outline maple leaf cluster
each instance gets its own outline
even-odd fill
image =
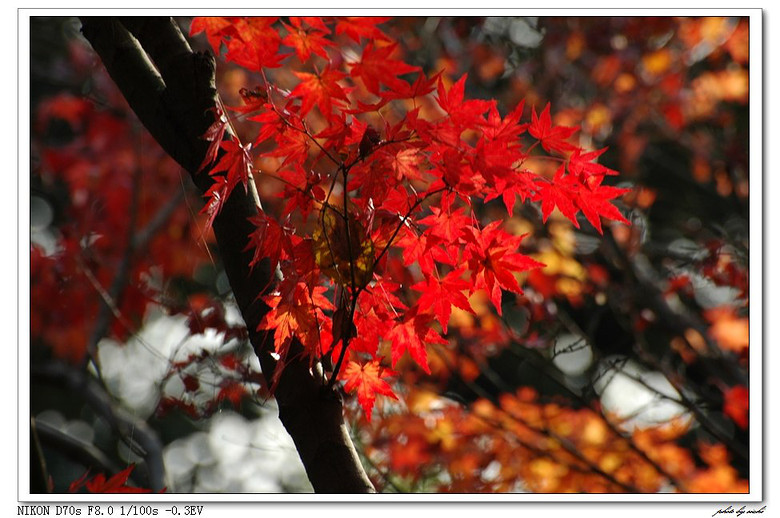
[[[505,393],[494,402],[479,398],[468,410],[451,402],[445,403],[437,396],[423,390],[412,390],[408,396],[409,415],[387,415],[367,432],[368,453],[376,462],[386,465],[395,478],[413,487],[424,483],[427,478],[436,481],[433,490],[455,492],[502,492],[530,491],[546,493],[569,492],[600,493],[642,492],[655,493],[664,490],[701,493],[748,492],[748,485],[729,464],[731,459],[727,448],[722,444],[702,442],[694,447],[700,462],[694,461],[688,448],[676,442],[692,428],[690,418],[677,418],[666,423],[635,430],[628,436],[619,424],[619,419],[594,408],[573,409],[552,401],[544,401],[533,388],[525,387],[513,393]],[[377,474],[377,485],[388,484]]]
[[[143,493],[151,493],[151,489],[137,487],[128,485],[129,478],[135,468],[135,464],[130,464],[127,468],[108,478],[102,473],[100,473],[89,479],[89,471],[85,472],[80,478],[70,484],[69,493],[77,493],[83,488],[89,493],[126,493],[130,494]],[[164,488],[161,492],[165,492]]]
[[[381,27],[382,18],[292,18],[282,21],[272,18],[195,18],[190,35],[204,33],[214,51],[262,80],[257,88],[240,90],[241,105],[220,107],[204,137],[211,145],[201,172],[214,178],[204,209],[211,223],[235,188],[270,179],[280,184],[285,204],[278,216],[263,212],[252,220],[255,226],[250,238],[255,264],[266,259],[278,267],[282,278],[262,300],[271,308],[257,329],[273,332],[274,350],[284,367],[293,341],[299,341],[312,364],[325,358],[332,367],[332,379],[345,380],[345,390],[355,392],[369,420],[377,395],[396,397],[387,381],[406,355],[424,372],[430,373],[427,350],[430,345],[444,344],[452,308],[474,313],[468,298],[477,292],[486,293],[496,313],[502,314],[502,292],[521,293],[520,274],[545,266],[522,252],[524,235],[511,234],[500,221],[481,222],[475,207],[500,197],[510,217],[518,200],[539,203],[545,222],[555,209],[578,226],[580,213],[601,233],[603,219],[628,223],[612,202],[629,190],[602,183],[614,171],[594,162],[605,150],[585,151],[572,139],[578,128],[555,125],[548,104],[539,112],[532,108],[530,122],[523,122],[524,102],[502,116],[496,101],[466,99],[466,75],[453,83],[440,72],[431,76],[404,61],[400,47]],[[276,83],[274,70],[284,65],[298,81],[288,88]],[[552,164],[554,171],[530,169],[530,161]]]

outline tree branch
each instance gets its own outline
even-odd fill
[[[53,427],[45,422],[34,420],[34,427],[40,439],[40,442],[58,450],[73,460],[88,467],[96,467],[100,471],[107,474],[115,474],[122,470],[112,462],[103,452],[93,445],[80,440],[65,433]]]
[[[206,153],[207,144],[201,137],[213,120],[212,108],[216,107],[215,62],[211,55],[193,52],[173,20],[166,18],[90,18],[82,18],[83,32],[101,58],[109,73],[141,121],[168,154],[187,170],[202,193],[207,191],[213,180],[206,174],[197,174]],[[323,387],[310,370],[307,359],[291,359],[284,368],[275,393],[282,422],[294,441],[315,492],[361,493],[375,491],[360,462],[342,416],[342,402],[337,392]],[[274,272],[267,259],[250,270],[254,251],[247,248],[252,227],[249,218],[259,213],[256,200],[242,189],[235,189],[214,220],[213,228],[228,278],[265,376],[271,380],[278,365],[271,355],[272,336],[256,330],[269,308],[259,298]],[[290,358],[296,358],[296,350],[291,350]]]
[[[76,370],[65,364],[57,362],[34,368],[31,373],[34,377],[62,385],[70,392],[79,394],[96,413],[101,416],[122,439],[126,441],[131,448],[140,449],[139,453],[144,459],[148,468],[150,488],[154,491],[161,491],[164,487],[164,470],[162,456],[162,445],[156,433],[148,425],[145,421],[139,420],[117,405],[106,391],[92,378],[80,370]]]

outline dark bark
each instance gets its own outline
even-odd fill
[[[215,61],[211,55],[193,52],[175,22],[168,18],[104,18],[82,17],[82,31],[101,58],[107,70],[141,121],[168,154],[187,170],[200,191],[206,193],[211,183],[210,176],[197,171],[205,156],[207,145],[200,137],[214,120],[210,110],[216,106]],[[316,372],[312,373],[307,360],[289,361],[281,375],[274,395],[278,403],[280,419],[293,438],[315,492],[364,493],[375,491],[360,462],[343,419],[341,398],[338,393],[325,387]],[[248,219],[259,212],[258,203],[252,195],[239,188],[234,190],[214,221],[213,229],[228,278],[265,376],[270,380],[278,365],[270,354],[273,340],[267,332],[258,332],[257,327],[269,309],[258,297],[269,284],[273,271],[267,260],[250,270],[253,251],[247,249],[248,237],[253,228]]]

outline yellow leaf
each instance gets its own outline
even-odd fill
[[[643,57],[642,60],[643,65],[646,71],[653,76],[657,76],[662,74],[668,70],[672,61],[672,57],[670,51],[666,49],[662,49],[648,54]]]
[[[326,204],[321,211],[319,219],[319,224],[312,233],[314,257],[322,272],[330,277],[335,282],[343,286],[351,286],[355,289],[365,287],[372,278],[375,255],[373,242],[366,234],[362,225],[352,212],[348,217]]]

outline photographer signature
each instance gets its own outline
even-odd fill
[[[714,517],[720,514],[735,514],[738,518],[744,514],[763,514],[767,506],[765,506],[758,508],[753,508],[749,509],[744,505],[737,509],[730,505],[728,507],[720,509],[711,516]]]

